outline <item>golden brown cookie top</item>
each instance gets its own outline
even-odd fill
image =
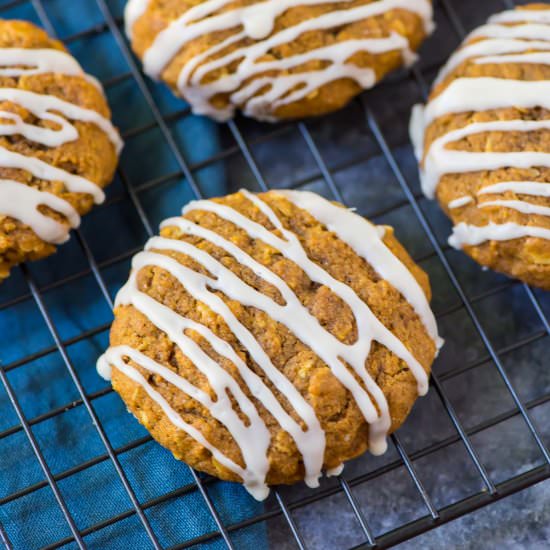
[[[421,167],[423,188],[428,197],[436,196],[455,224],[450,242],[453,246],[464,249],[481,263],[545,288],[550,288],[550,5],[538,3],[493,15],[487,24],[473,31],[441,70],[425,108],[416,107],[411,125],[412,137]]]
[[[23,21],[0,20],[0,278],[7,276],[10,267],[21,261],[43,257],[54,250],[53,245],[66,241],[71,227],[77,227],[82,214],[104,199],[102,188],[111,181],[121,143],[120,137],[110,121],[110,112],[100,84],[84,72],[76,60],[67,52],[62,44],[31,23]]]
[[[426,393],[428,376],[439,340],[435,321],[429,306],[428,277],[415,265],[393,236],[391,228],[375,227],[358,215],[313,193],[284,191],[256,195],[243,191],[220,199],[193,202],[184,209],[184,216],[163,222],[160,237],[154,237],[134,259],[130,279],[118,295],[110,347],[99,363],[100,373],[109,378],[130,409],[163,445],[194,467],[226,479],[240,480],[258,497],[266,496],[266,484],[289,483],[302,479],[314,486],[323,468],[332,469],[369,448],[378,454],[386,450],[385,436],[402,423],[419,393]]]
[[[129,0],[125,14],[126,26],[134,50],[143,61],[145,72],[154,78],[161,78],[190,103],[194,111],[222,121],[232,117],[237,108],[257,119],[272,120],[316,115],[340,108],[362,89],[370,88],[388,72],[415,59],[413,53],[432,28],[432,6],[430,0],[257,0],[208,0],[191,2],[183,0]]]

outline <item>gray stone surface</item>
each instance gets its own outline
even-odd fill
[[[420,548],[424,550],[457,549],[499,549],[532,550],[545,549],[550,546],[550,481],[546,481],[507,498],[491,506],[471,514],[398,546],[399,550],[415,550]]]

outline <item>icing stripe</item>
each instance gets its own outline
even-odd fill
[[[515,23],[529,21],[534,21],[540,23],[550,23],[550,9],[543,9],[541,10],[508,10],[494,15],[489,18],[489,23]]]
[[[131,39],[132,35],[133,27],[136,21],[144,14],[148,7],[150,0],[129,0],[126,4],[124,10],[124,22],[126,35]]]
[[[533,214],[545,216],[550,216],[550,207],[546,207],[541,205],[530,203],[526,201],[512,200],[495,200],[491,201],[486,201],[478,204],[478,208],[486,208],[494,206],[498,206],[512,209],[525,214]]]
[[[266,408],[286,431],[295,439],[299,451],[303,454],[306,471],[306,480],[310,486],[317,486],[322,464],[318,458],[324,454],[324,436],[313,411],[309,405],[274,365],[254,340],[252,335],[236,318],[222,300],[207,292],[205,283],[211,281],[168,259],[161,258],[163,268],[168,270],[179,281],[194,298],[204,302],[214,311],[223,317],[235,334],[243,343],[254,342],[247,347],[251,356],[280,392],[293,404],[296,411],[308,426],[308,431],[305,435],[302,429],[284,410],[261,378],[252,371],[227,342],[218,337],[206,327],[189,319],[179,316],[175,326],[191,329],[207,339],[216,352],[232,362],[255,397],[261,401]],[[135,274],[142,266],[147,265],[146,258],[152,257],[142,254],[135,258],[132,265],[134,270],[129,281],[117,296],[117,305],[124,304],[136,305],[136,296],[140,297],[135,280]],[[215,234],[181,218],[166,221],[169,225],[177,225],[185,233],[216,238]],[[148,307],[142,307],[141,311],[153,321],[155,310],[164,310],[163,306],[149,302]],[[166,245],[166,239],[157,239],[146,244],[146,249],[160,248]],[[170,241],[170,247],[177,243]],[[158,327],[168,333],[164,327]],[[194,363],[200,368],[200,363]]]
[[[519,194],[546,197],[550,197],[550,184],[535,182],[503,182],[487,186],[478,191],[477,195],[497,194],[509,191]],[[479,202],[476,207],[483,208],[494,206],[500,206],[516,210],[523,213],[550,216],[550,207],[543,206],[525,201],[517,200],[490,200],[492,201]],[[459,208],[473,202],[473,197],[465,196],[453,200],[448,203],[448,208],[452,209]]]
[[[64,215],[72,228],[79,227],[80,219],[77,211],[66,201],[50,193],[41,191],[13,180],[0,179],[0,215],[9,216],[21,221],[30,227],[42,240],[55,244],[61,244],[67,240],[69,228],[50,217],[41,213],[38,209],[39,205],[44,205]]]
[[[519,55],[511,55],[489,56],[476,60],[476,64],[491,64],[520,63],[537,64],[550,65],[550,53],[540,52],[533,52]]]
[[[158,78],[163,70],[187,43],[207,34],[242,27],[239,31],[188,60],[180,72],[177,89],[190,103],[194,112],[208,115],[219,120],[225,120],[233,115],[236,104],[241,106],[244,113],[259,118],[274,120],[273,116],[266,112],[266,104],[270,105],[270,110],[300,99],[327,83],[342,78],[350,78],[366,89],[376,83],[376,75],[372,69],[359,67],[347,62],[354,54],[363,51],[381,53],[395,50],[402,51],[406,63],[414,59],[407,38],[395,33],[385,38],[350,40],[314,49],[298,55],[268,62],[259,61],[270,49],[291,42],[306,32],[337,27],[383,14],[393,9],[405,9],[422,17],[427,35],[433,30],[431,1],[425,0],[381,0],[364,5],[321,14],[271,35],[276,18],[292,7],[300,6],[347,3],[347,0],[267,0],[254,4],[221,11],[231,0],[207,0],[190,8],[159,33],[143,56],[144,71],[154,78]],[[143,0],[130,0],[126,9],[126,25],[129,36],[134,22],[146,11],[147,3]],[[320,70],[289,74],[284,72],[313,60],[330,61],[330,65]],[[227,66],[232,62],[239,62],[234,71],[208,84],[202,84],[203,77],[216,69]],[[256,42],[214,60],[207,60],[228,46],[246,38],[252,39]],[[218,93],[232,93],[227,108],[214,108],[209,100]],[[270,70],[283,72],[275,77],[265,75],[242,86],[253,77]]]
[[[246,7],[232,9],[218,14],[216,12],[231,2],[231,0],[207,0],[189,9],[156,36],[151,46],[144,55],[144,67],[146,72],[154,77],[158,77],[164,68],[186,43],[206,34],[229,29],[242,25],[247,35],[257,40],[264,38],[272,32],[275,19],[290,8],[300,6],[345,3],[349,0],[269,0]],[[431,30],[432,6],[425,0],[381,0],[373,3],[345,10],[331,12],[301,23],[303,31],[334,27],[385,13],[390,10],[400,8],[417,13],[424,20],[427,33]],[[333,19],[333,25],[325,24],[326,14]],[[261,33],[256,30],[257,26],[261,26]],[[323,22],[318,26],[319,19]],[[287,28],[283,32],[292,30]]]
[[[80,76],[84,75],[82,69],[75,58],[63,51],[54,49],[35,49],[13,48],[0,48],[0,76],[14,76],[16,77],[50,72],[59,73],[66,75]]]
[[[434,198],[436,187],[443,175],[453,173],[464,173],[485,170],[495,170],[508,167],[527,169],[533,167],[543,167],[550,168],[550,153],[536,152],[479,153],[460,150],[450,150],[445,147],[449,144],[461,140],[472,135],[488,132],[528,132],[544,130],[550,130],[550,120],[534,121],[513,120],[509,121],[497,121],[471,124],[465,127],[448,133],[434,141],[427,151],[421,176],[422,188],[428,198]]]
[[[550,183],[536,182],[523,181],[521,182],[501,182],[483,187],[478,193],[479,195],[497,193],[503,193],[509,191],[519,194],[532,195],[537,196],[550,197]]]
[[[85,73],[75,58],[62,50],[50,49],[0,48],[0,76],[11,76],[16,77],[48,73],[57,73],[70,76],[79,76],[87,80],[97,88],[104,95],[103,88],[97,79],[92,76]]]
[[[465,246],[477,246],[489,240],[498,241],[505,241],[519,238],[532,237],[550,240],[550,229],[541,227],[520,225],[515,223],[498,224],[490,223],[485,226],[474,226],[462,222],[453,227],[453,232],[449,240],[449,244],[454,248],[459,249]]]
[[[53,147],[78,139],[78,133],[76,129],[67,119],[92,123],[99,127],[109,138],[115,147],[118,154],[122,148],[122,141],[117,131],[110,121],[95,111],[78,106],[54,96],[40,94],[24,90],[8,88],[0,88],[0,101],[8,101],[19,105],[30,111],[39,118],[52,121],[61,126],[61,130],[51,130],[47,133],[41,132],[37,129],[34,134],[37,138],[30,137],[29,139]],[[50,112],[55,111],[62,113],[65,118]],[[6,116],[2,112],[2,117]]]
[[[485,77],[477,78],[460,78],[454,81],[439,95],[428,104],[424,112],[424,126],[428,127],[434,120],[444,115],[475,111],[483,111],[499,109],[508,107],[527,108],[541,107],[550,110],[550,81],[522,81]]]
[[[8,168],[14,168],[24,170],[30,173],[36,178],[49,181],[62,181],[69,192],[87,193],[92,195],[96,204],[102,203],[105,199],[105,195],[101,188],[91,181],[63,170],[47,163],[35,157],[29,157],[4,148],[0,146],[0,166]],[[0,136],[2,133],[2,128],[0,125]]]
[[[331,469],[326,470],[326,476],[329,477],[336,477],[340,475],[343,472],[344,468],[344,464],[341,464],[336,467]]]
[[[247,305],[253,305],[284,325],[303,342],[320,342],[320,347],[314,350],[332,369],[333,373],[352,394],[366,419],[372,425],[369,441],[373,453],[383,453],[386,447],[385,436],[390,424],[389,414],[385,397],[364,369],[366,357],[370,349],[371,339],[364,332],[374,324],[378,324],[381,331],[390,332],[381,325],[351,288],[336,281],[327,273],[308,259],[296,237],[286,230],[282,230],[285,241],[277,237],[262,226],[243,216],[231,208],[207,201],[197,201],[184,208],[184,214],[196,209],[210,211],[244,229],[252,238],[259,239],[276,248],[287,258],[298,264],[311,279],[326,285],[351,306],[357,321],[358,339],[355,346],[348,346],[340,342],[322,328],[316,319],[305,309],[283,281],[268,272],[265,268],[261,268],[262,276],[277,288],[290,307],[283,307],[256,293],[259,302],[250,303],[250,297],[243,295],[236,298]],[[345,367],[339,358],[345,359],[350,365],[374,397],[381,413],[379,418],[370,398]],[[276,227],[281,230],[280,224],[269,208],[270,219],[277,223]],[[247,263],[256,272],[261,266]],[[406,349],[401,349],[403,354],[410,356]],[[267,205],[262,201],[263,210],[267,211]],[[207,269],[215,268],[206,264]],[[233,284],[240,284],[233,279]],[[428,385],[423,379],[422,384]]]
[[[472,202],[473,198],[469,196],[465,196],[453,200],[448,203],[448,208],[453,209],[460,208]]]
[[[487,186],[478,191],[476,195],[497,194],[509,191],[519,194],[535,196],[550,197],[550,184],[535,182],[503,182]],[[494,206],[498,206],[515,210],[527,214],[534,214],[546,216],[550,216],[550,207],[519,200],[499,200],[482,201],[477,204],[477,208],[486,208]],[[474,199],[469,196],[465,196],[453,200],[448,203],[448,208],[453,209],[459,208],[471,203]]]
[[[533,23],[535,24],[528,24],[511,26],[497,25],[485,25],[478,28],[469,35],[466,40],[479,37],[490,38],[513,38],[537,40],[549,40],[550,30],[548,25]]]
[[[283,306],[250,286],[204,250],[184,240],[155,237],[149,240],[144,251],[133,258],[131,278],[117,296],[117,305],[133,304],[174,342],[187,357],[211,380],[214,391],[221,392],[231,383],[227,372],[220,377],[210,359],[202,356],[200,348],[184,335],[185,329],[195,330],[210,342],[214,349],[233,363],[252,394],[258,398],[284,430],[290,434],[303,457],[307,484],[317,486],[324,458],[325,436],[312,408],[287,378],[273,364],[256,339],[215,292],[220,291],[230,299],[265,312],[270,318],[284,326],[308,347],[314,343],[314,352],[331,370],[333,374],[351,393],[369,425],[369,444],[372,452],[379,453],[386,449],[385,437],[392,423],[384,394],[365,369],[372,342],[377,341],[404,360],[417,379],[419,394],[427,391],[427,375],[422,367],[405,347],[373,314],[368,307],[349,286],[335,279],[321,267],[310,260],[296,235],[285,228],[267,202],[243,190],[245,196],[264,213],[277,230],[281,237],[229,207],[212,201],[196,201],[184,207],[184,214],[196,210],[209,211],[241,228],[253,239],[258,239],[275,248],[286,258],[296,263],[311,280],[327,286],[349,306],[355,318],[358,336],[354,344],[344,344],[323,327],[281,278],[230,241],[220,235],[185,218],[172,218],[165,221],[160,227],[175,227],[184,235],[195,236],[212,243],[278,290],[284,301]],[[308,428],[304,431],[282,408],[275,397],[258,376],[240,359],[227,342],[221,340],[204,326],[185,318],[140,292],[136,284],[137,273],[145,266],[156,266],[170,272],[195,300],[206,305],[224,320],[228,327],[258,366],[285,397]],[[398,273],[404,267],[397,259],[391,261],[389,249],[379,246],[381,239],[379,231],[365,221],[361,224],[344,209],[334,213],[329,202],[313,200],[309,193],[293,192],[284,196],[299,207],[308,209],[322,224],[328,214],[333,217],[331,230],[353,247],[358,247],[372,266],[383,276],[386,270],[396,269]],[[219,411],[219,418],[227,427],[241,450],[246,466],[242,471],[226,462],[228,468],[240,476],[247,487],[263,495],[266,471],[265,462],[256,456],[253,461],[246,458],[253,450],[243,429],[235,419],[224,419]],[[126,352],[112,347],[97,365],[103,376],[109,376],[108,363],[118,367]],[[172,251],[184,254],[200,264],[210,275],[201,274],[182,265],[161,251]],[[354,231],[362,231],[363,239],[374,243],[376,250],[370,253],[352,237],[345,226],[349,221]],[[396,284],[406,297],[416,293],[407,280]],[[268,439],[262,439],[262,457],[267,457]],[[181,389],[192,397],[193,388]],[[351,374],[346,365],[352,369],[362,384]],[[247,404],[245,395],[235,396]],[[133,368],[125,363],[124,373]],[[212,408],[203,398],[202,405]],[[390,273],[395,281],[397,273]]]
[[[20,135],[31,141],[42,144],[49,147],[55,147],[77,139],[78,134],[74,126],[72,125],[63,118],[56,115],[44,115],[43,119],[52,121],[62,126],[61,130],[56,130],[49,128],[25,123],[19,115],[6,111],[0,111],[0,119],[7,119],[13,121],[13,123],[5,123],[0,125],[0,135]]]

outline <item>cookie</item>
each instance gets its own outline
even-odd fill
[[[0,280],[7,277],[12,266],[25,261],[41,259],[53,253],[56,246],[69,239],[69,230],[79,226],[81,216],[90,210],[94,204],[104,201],[103,188],[112,180],[122,142],[110,119],[110,112],[100,84],[92,77],[87,75],[59,41],[51,38],[42,30],[27,21],[0,20]]]
[[[133,260],[130,278],[117,297],[109,348],[97,363],[100,374],[110,380],[130,410],[161,444],[192,467],[225,480],[242,482],[257,499],[266,498],[269,485],[305,482],[316,487],[322,470],[338,474],[344,463],[368,450],[378,455],[386,450],[386,436],[402,424],[419,394],[426,394],[431,365],[441,340],[429,304],[430,290],[427,276],[410,258],[388,227],[376,227],[357,214],[310,192],[274,191],[258,195],[243,191],[223,198],[193,202],[184,208],[183,216],[166,220],[160,231]]]
[[[126,29],[135,52],[143,61],[145,72],[153,78],[162,80],[189,103],[194,112],[222,121],[230,119],[239,108],[247,116],[269,121],[300,118],[324,114],[341,108],[361,91],[372,87],[390,71],[414,61],[414,52],[433,28],[431,0],[207,0],[190,2],[183,0],[129,0],[125,12]]]
[[[454,224],[450,244],[466,253],[482,265],[550,291],[550,5],[538,3],[497,14],[467,37],[460,49],[451,57],[438,76],[426,107],[416,107],[411,121],[411,135],[420,164],[422,185],[426,195],[431,198],[435,196]]]

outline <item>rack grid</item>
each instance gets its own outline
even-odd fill
[[[60,37],[87,68],[87,62],[98,69],[128,148],[106,202],[89,215],[66,248],[39,264],[18,267],[0,291],[0,324],[19,323],[28,309],[38,313],[40,326],[19,353],[0,354],[0,380],[6,395],[4,421],[0,425],[0,442],[19,436],[29,447],[42,475],[32,482],[0,495],[0,536],[5,547],[14,548],[11,531],[19,518],[9,518],[9,504],[48,488],[60,510],[60,537],[43,544],[46,548],[89,547],[94,534],[128,520],[137,520],[148,544],[155,548],[185,548],[210,544],[242,548],[238,534],[263,524],[274,547],[297,548],[324,547],[315,534],[321,527],[315,516],[327,509],[332,523],[346,525],[347,536],[325,541],[327,547],[390,547],[550,478],[549,431],[540,419],[549,416],[550,382],[542,371],[550,335],[550,299],[544,293],[492,273],[483,273],[470,261],[444,244],[449,222],[420,193],[406,127],[411,104],[424,98],[437,68],[471,28],[482,23],[490,13],[515,5],[512,0],[471,1],[435,0],[438,29],[425,48],[420,64],[394,74],[376,89],[365,93],[340,113],[314,121],[267,125],[239,118],[219,127],[219,141],[200,158],[194,158],[182,135],[196,120],[182,101],[171,100],[162,85],[150,82],[141,72],[122,32],[121,0],[77,0],[83,16],[69,24],[64,20],[61,0],[13,0],[0,3],[0,16],[9,18],[20,13],[42,25],[51,34]],[[127,275],[129,260],[165,215],[174,213],[173,196],[182,202],[212,194],[216,188],[208,182],[227,176],[227,192],[242,186],[258,191],[280,186],[313,189],[360,211],[375,220],[396,225],[398,234],[432,278],[437,316],[447,343],[433,370],[430,397],[420,401],[407,425],[391,437],[393,447],[385,458],[365,457],[353,462],[338,479],[325,481],[319,489],[278,488],[264,505],[238,522],[228,523],[212,495],[218,481],[190,470],[184,483],[149,498],[141,480],[127,471],[125,456],[151,444],[151,437],[136,429],[121,444],[113,437],[100,405],[113,391],[94,379],[92,356],[106,340],[114,294]],[[112,465],[128,507],[87,524],[78,515],[64,483],[80,474],[107,463]],[[53,356],[59,359],[70,383],[69,400],[41,410],[28,404],[29,395],[18,386],[17,373]],[[99,440],[97,454],[63,469],[52,461],[46,440],[48,423],[75,411],[84,433]],[[188,540],[168,540],[153,511],[162,504],[182,502],[192,493],[199,493],[213,528]],[[90,308],[103,321],[93,327],[78,319],[78,330],[65,322],[71,306],[56,308],[56,301],[87,288],[77,300],[79,307]],[[97,234],[108,229],[113,210],[120,211],[129,227],[125,239],[114,239],[110,247]],[[90,56],[98,38],[104,38],[118,63]],[[73,351],[92,343],[83,365]],[[136,116],[128,116],[133,100],[139,103]],[[119,407],[116,422],[130,416]],[[510,436],[522,452],[510,451]],[[151,158],[131,157],[147,149]],[[157,163],[163,170],[149,172]],[[205,122],[205,133],[214,128]]]

